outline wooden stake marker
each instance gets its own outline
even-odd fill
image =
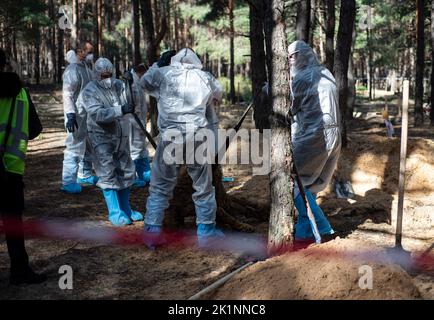
[[[406,159],[407,151],[408,129],[408,117],[409,95],[409,80],[405,80],[403,84],[403,91],[402,114],[401,141],[400,158],[399,185],[397,219],[396,229],[395,244],[396,247],[402,247],[402,232],[403,210],[404,199],[405,183]]]

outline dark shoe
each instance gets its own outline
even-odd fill
[[[333,234],[321,235],[322,241],[322,243],[334,240],[335,239],[342,236],[341,234],[335,231]]]
[[[149,249],[154,250],[159,246],[165,245],[166,244],[166,240],[164,234],[163,234],[161,226],[159,226],[149,225],[145,224],[144,231],[143,239],[144,243]]]
[[[11,272],[10,280],[10,284],[14,285],[27,284],[39,284],[44,282],[47,280],[47,276],[43,274],[39,274],[35,273],[32,269],[28,268],[26,271],[20,272]]]

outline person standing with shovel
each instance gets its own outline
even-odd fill
[[[291,106],[292,122],[291,129],[294,159],[297,172],[303,186],[308,204],[312,211],[317,228],[320,235],[331,235],[335,233],[323,212],[316,201],[316,194],[326,188],[330,181],[336,167],[341,148],[340,118],[335,80],[331,72],[320,64],[316,55],[310,46],[303,41],[295,41],[288,48],[290,63],[292,107]],[[314,232],[311,221],[309,221],[307,206],[297,184],[294,193],[295,205],[298,212],[298,218],[295,228],[295,240],[308,240],[314,238]]]

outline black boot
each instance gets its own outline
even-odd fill
[[[25,284],[38,284],[46,281],[47,277],[44,275],[37,274],[30,268],[28,255],[25,248],[22,216],[22,212],[15,212],[17,213],[3,214],[3,222],[4,224],[7,247],[11,262],[11,266],[10,283],[14,285]]]
[[[31,266],[27,266],[24,268],[11,268],[10,280],[10,284],[14,285],[27,284],[39,284],[46,281],[47,280],[47,276],[43,274],[38,274],[33,271],[30,267]]]

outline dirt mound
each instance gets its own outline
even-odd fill
[[[237,275],[212,295],[210,299],[416,299],[420,298],[420,293],[414,285],[411,278],[400,266],[393,264],[384,251],[375,247],[366,245],[361,246],[360,241],[336,239],[320,246],[312,246],[303,250],[270,259],[256,264]],[[359,268],[365,265],[372,267],[373,281],[372,289],[360,289],[359,280],[364,273],[359,274]]]
[[[400,155],[400,141],[397,137],[391,139],[377,135],[351,134],[351,139],[347,148],[342,150],[342,154],[340,160],[335,176],[343,180],[349,180],[353,182],[356,193],[362,195],[367,191],[374,187],[379,188],[391,194],[397,192],[398,186]],[[410,138],[408,144],[406,170],[406,192],[410,192],[414,194],[423,193],[434,193],[432,182],[434,179],[434,141],[422,138]]]
[[[343,149],[338,167],[335,175],[336,179],[351,182],[356,195],[353,200],[343,199],[336,199],[332,184],[323,192],[319,193],[319,202],[324,211],[331,216],[331,220],[340,220],[344,222],[340,217],[346,217],[357,220],[361,223],[369,218],[375,223],[386,223],[395,228],[398,197],[399,166],[400,158],[400,140],[396,138],[391,139],[375,134],[369,135],[353,133],[347,149]],[[408,142],[408,153],[406,165],[406,176],[404,206],[404,219],[403,226],[405,234],[425,238],[434,237],[434,189],[431,184],[434,179],[434,141],[423,138],[411,138]]]

